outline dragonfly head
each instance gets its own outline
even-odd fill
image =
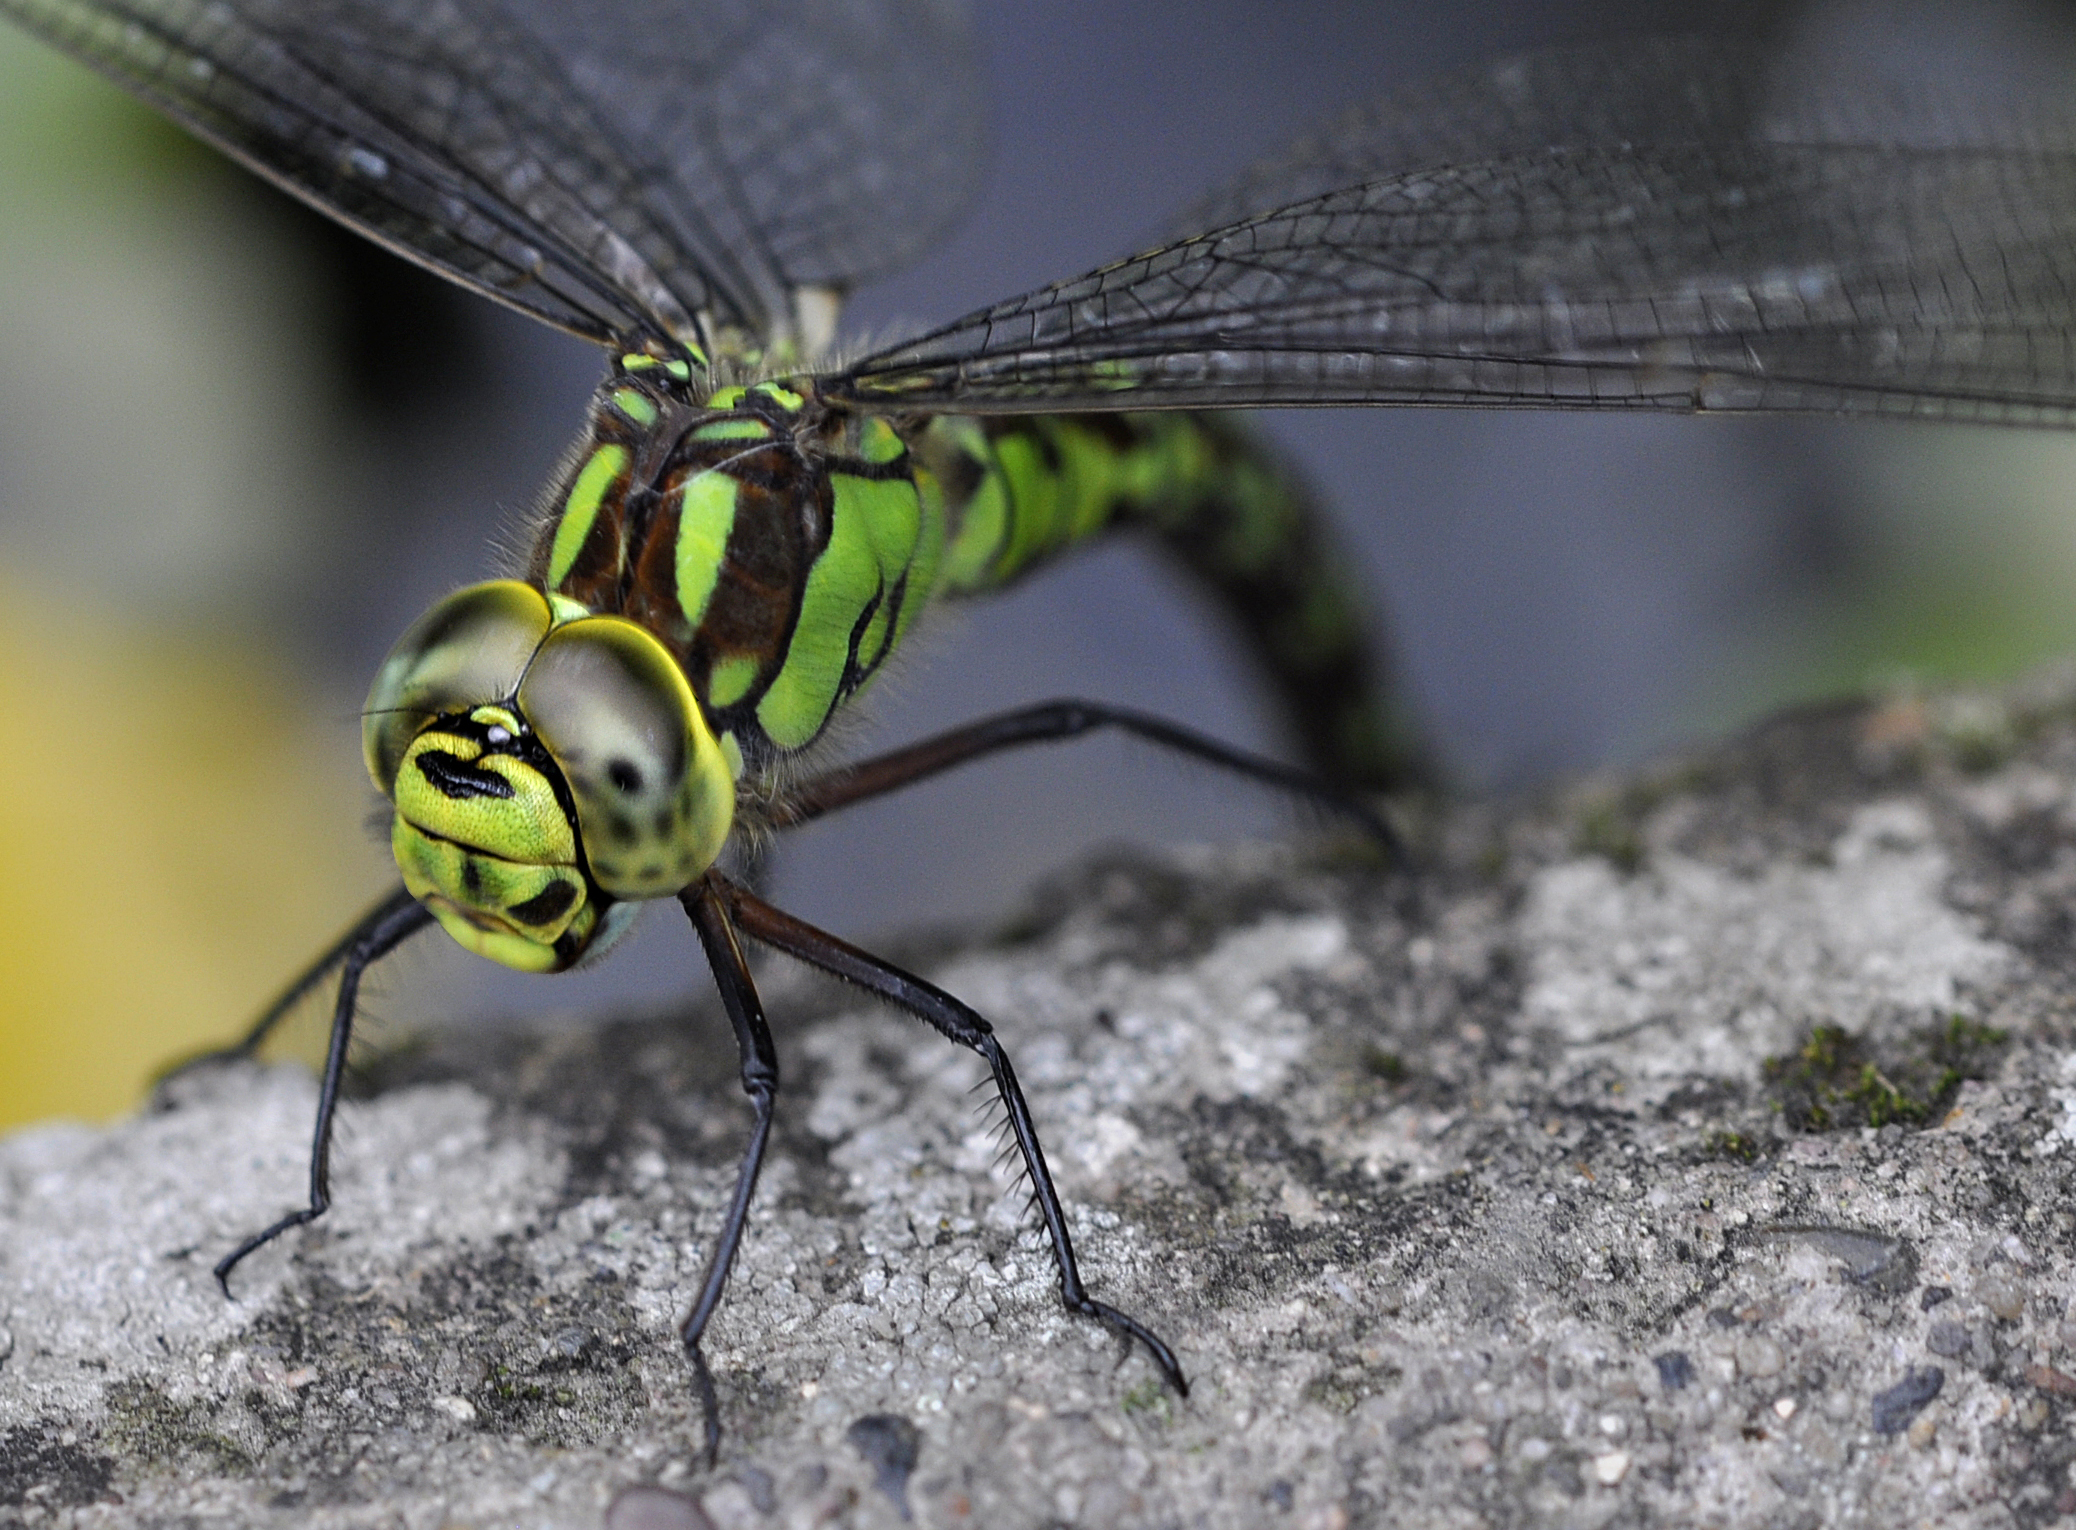
[[[398,640],[371,689],[363,724],[364,757],[375,784],[393,803],[392,848],[407,885],[463,947],[522,971],[559,971],[603,950],[625,930],[640,900],[673,895],[708,870],[731,830],[734,778],[679,667],[650,632],[620,617],[558,612],[541,592],[513,580],[465,588],[438,603]]]

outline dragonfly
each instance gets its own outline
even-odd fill
[[[603,957],[645,906],[675,899],[695,929],[737,1044],[752,1127],[696,1296],[678,1329],[712,1457],[721,1441],[719,1396],[701,1344],[741,1245],[780,1090],[779,1058],[746,953],[758,945],[853,983],[982,1058],[1070,1310],[1112,1329],[1186,1395],[1183,1365],[1151,1327],[1086,1288],[1033,1116],[996,1030],[956,996],[765,901],[748,874],[758,849],[790,828],[1001,751],[1113,728],[1313,802],[1395,846],[1384,795],[1427,777],[1427,756],[1391,701],[1347,574],[1297,475],[1225,413],[1258,406],[1358,405],[1797,412],[2065,426],[2076,420],[2076,134],[2046,115],[2003,121],[1886,94],[1799,93],[1761,53],[1707,38],[1648,41],[1519,57],[1385,94],[1198,201],[1161,246],[847,358],[834,347],[844,295],[941,238],[976,181],[985,102],[971,21],[945,0],[4,0],[0,12],[107,75],[254,170],[402,257],[602,348],[605,371],[573,443],[542,492],[530,549],[513,568],[442,598],[400,638],[374,680],[363,716],[364,762],[389,811],[400,884],[306,968],[227,1055],[249,1055],[298,1004],[336,983],[304,1203],[227,1252],[214,1276],[329,1209],[332,1129],[365,973],[433,924],[471,952],[526,972],[559,972]],[[1153,535],[1220,598],[1273,680],[1307,761],[1302,770],[1240,751],[1170,720],[1078,699],[1016,709],[863,761],[832,758],[830,733],[933,603],[995,591],[1094,537],[1133,527]]]

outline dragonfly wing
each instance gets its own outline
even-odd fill
[[[725,0],[627,0],[579,5],[538,0],[536,27],[615,135],[641,183],[657,189],[660,202],[690,223],[717,230],[728,248],[755,252],[759,267],[787,287],[821,286],[845,289],[906,262],[939,239],[977,193],[987,137],[983,71],[974,34],[959,0]]]
[[[700,344],[715,326],[757,343],[787,332],[793,287],[838,282],[898,259],[939,226],[972,178],[978,134],[951,132],[944,118],[976,103],[970,34],[944,0],[878,0],[870,6],[724,0],[0,0],[3,13],[97,68],[298,195],[403,254],[543,320],[606,344],[663,336]],[[917,214],[915,190],[874,200],[912,134],[943,131],[934,222]],[[920,66],[953,74],[942,112],[891,110]],[[790,100],[761,115],[767,88],[794,89],[803,75],[818,84],[808,106],[849,110],[805,124]],[[843,50],[878,25],[877,49]],[[912,54],[891,47],[892,34],[913,42]]]
[[[2076,422],[2076,135],[2063,117],[2004,115],[1894,85],[1801,79],[1752,50],[1679,40],[1531,56],[1396,93],[1244,176],[1198,209],[1221,227],[993,307],[856,363],[828,389],[866,407],[998,411],[1229,405],[1376,404],[1836,411],[2050,423]]]
[[[2076,417],[2076,155],[1751,144],[1559,150],[1418,172],[1336,192],[1015,299],[868,358],[828,384],[829,393],[867,406],[999,411],[1230,405],[1430,404],[1846,411],[2062,424]]]
[[[1343,115],[1252,167],[1188,208],[1168,226],[1175,239],[1223,227],[1343,188],[1426,169],[1559,148],[1749,142],[2076,150],[2076,120],[2054,99],[2063,82],[2052,72],[2037,81],[1961,73],[1937,82],[1897,71],[1900,61],[1866,48],[1847,54],[1769,46],[1749,39],[1677,36],[1631,39],[1518,55],[1402,86]]]

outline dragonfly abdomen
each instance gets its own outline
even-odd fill
[[[938,417],[914,437],[917,454],[943,486],[951,529],[939,584],[947,595],[999,589],[1094,534],[1121,527],[1143,527],[1205,587],[1237,626],[1276,694],[1310,766],[1339,785],[1384,788],[1408,784],[1420,774],[1410,728],[1380,705],[1383,673],[1360,598],[1324,520],[1294,473],[1240,428],[1215,415],[1166,413]]]

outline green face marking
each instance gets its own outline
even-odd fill
[[[464,947],[519,970],[552,971],[568,967],[625,928],[613,905],[676,893],[710,867],[732,827],[734,776],[675,663],[652,635],[625,619],[587,615],[559,622],[547,599],[527,585],[502,580],[451,595],[405,634],[375,682],[364,724],[365,750],[376,785],[395,802],[391,845],[407,886]]]
[[[540,760],[529,757],[518,718],[505,708],[480,707],[461,717],[437,721],[414,738],[396,778],[392,849],[407,886],[465,948],[523,971],[551,971],[568,963],[558,943],[574,932],[578,950],[598,918],[598,906],[579,864],[576,833]]]

